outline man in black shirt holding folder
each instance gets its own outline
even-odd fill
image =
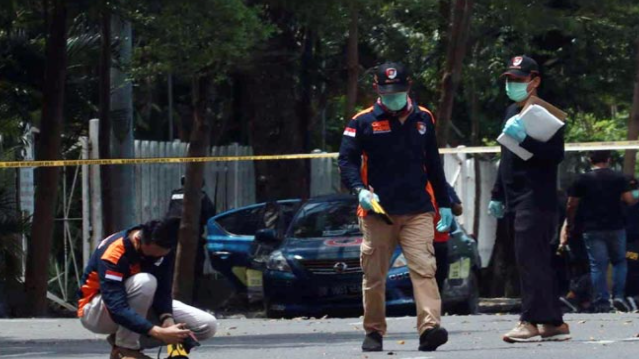
[[[568,324],[563,322],[557,286],[551,264],[551,254],[550,243],[557,230],[557,217],[558,201],[556,188],[558,166],[564,157],[563,129],[561,129],[547,142],[538,141],[527,135],[524,124],[519,115],[526,102],[531,96],[536,95],[541,79],[537,63],[532,58],[525,56],[517,56],[509,61],[507,71],[501,76],[506,78],[506,91],[509,98],[516,103],[507,108],[503,133],[515,139],[522,148],[533,154],[532,158],[524,160],[503,146],[498,176],[492,192],[492,200],[489,206],[489,213],[499,219],[507,215],[510,229],[515,241],[515,254],[521,282],[522,302],[522,311],[519,324],[502,338],[507,342],[556,341],[571,339]]]

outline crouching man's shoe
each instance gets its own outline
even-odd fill
[[[547,324],[541,324],[539,330],[541,337],[543,341],[563,341],[570,340],[571,338],[570,330],[568,324],[564,323],[558,326]]]
[[[441,327],[434,327],[436,328],[429,329],[420,335],[419,351],[434,351],[440,346],[444,344],[448,341],[448,334],[447,330]]]
[[[539,341],[541,338],[541,336],[537,326],[527,322],[520,322],[516,327],[504,335],[503,338],[504,341],[509,343],[526,342],[530,342]]]
[[[367,334],[362,345],[362,352],[379,352],[383,350],[383,339],[382,335],[378,332],[372,332]]]
[[[140,350],[136,350],[124,348],[116,346],[113,346],[111,352],[110,359],[153,359],[146,355]]]

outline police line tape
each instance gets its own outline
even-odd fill
[[[92,165],[128,165],[151,164],[172,164],[195,163],[218,162],[251,161],[296,160],[303,159],[337,158],[339,153],[314,153],[312,154],[268,155],[234,156],[198,157],[164,158],[142,158],[120,159],[91,159],[69,160],[55,160],[47,161],[43,160],[15,161],[10,161],[0,162],[0,168],[57,167]],[[604,142],[570,143],[565,146],[565,151],[606,150],[639,150],[639,141],[618,141],[614,142]],[[501,150],[500,146],[487,146],[483,147],[472,147],[440,148],[440,154],[484,154],[499,153]]]

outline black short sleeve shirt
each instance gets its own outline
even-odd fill
[[[629,184],[624,175],[608,168],[602,168],[580,175],[569,189],[568,193],[570,197],[580,198],[579,211],[585,231],[619,230],[624,228],[625,224],[623,205],[621,199],[622,194],[630,190]]]

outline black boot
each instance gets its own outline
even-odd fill
[[[383,350],[383,338],[381,334],[377,332],[372,332],[367,334],[362,345],[362,352],[378,352]]]
[[[420,339],[419,351],[434,351],[440,346],[444,344],[448,341],[448,333],[445,328],[440,327],[436,327],[428,330],[421,334]]]

